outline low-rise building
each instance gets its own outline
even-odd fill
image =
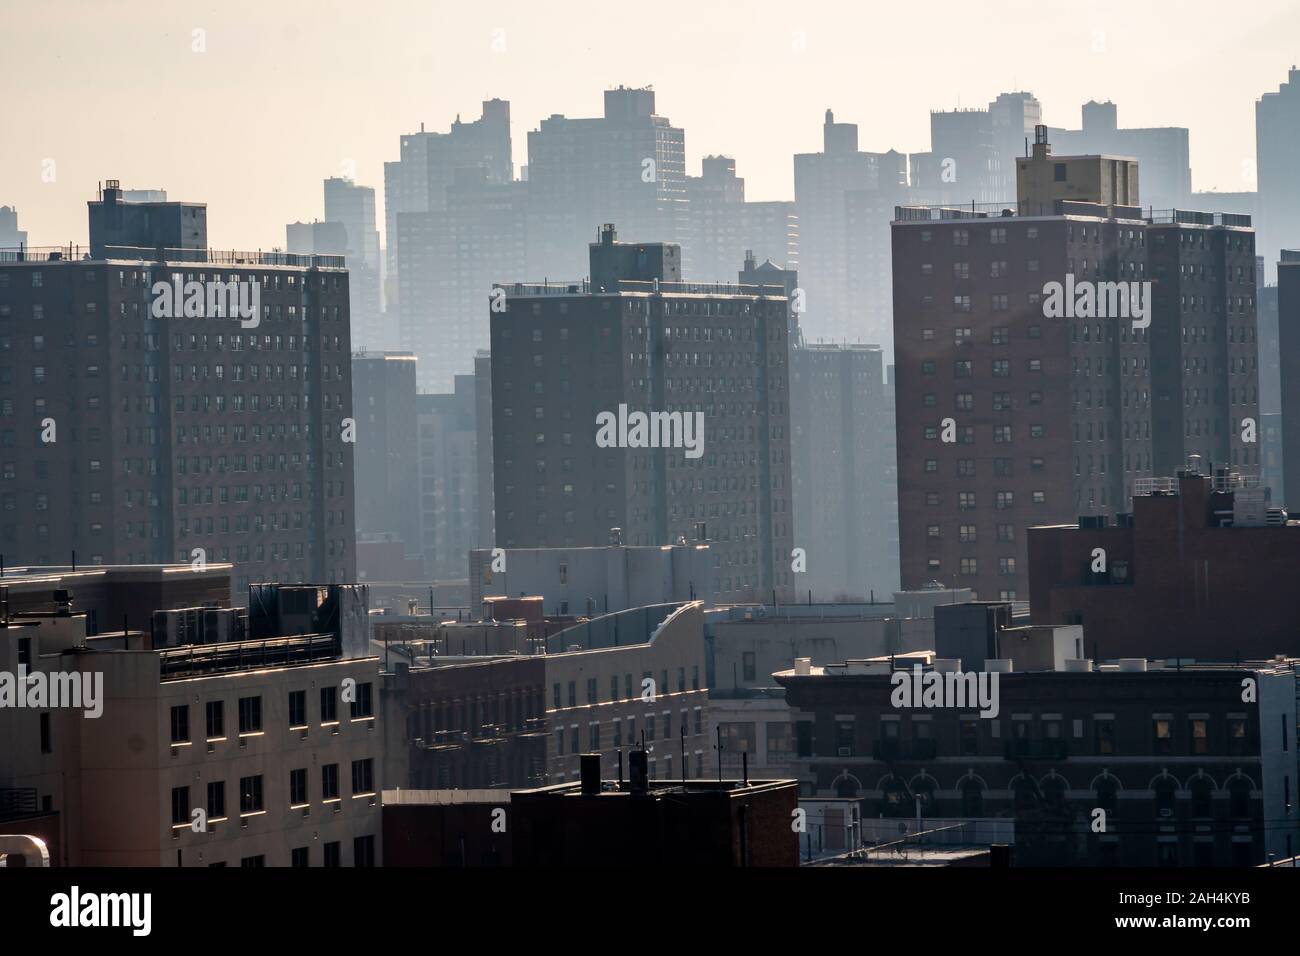
[[[1195,464],[1177,477],[1150,481],[1133,499],[1133,512],[1110,523],[1099,517],[1081,518],[1078,524],[1035,527],[1029,533],[1031,623],[1083,625],[1087,633],[1088,656],[1100,659],[1138,656],[1211,660],[1267,659],[1276,654],[1300,654],[1300,591],[1291,586],[1290,575],[1300,561],[1300,523],[1289,521],[1269,506],[1267,491],[1249,478],[1217,469],[1213,476],[1203,475]]]
[[[992,691],[990,700],[958,699],[953,689],[970,688],[961,661],[923,654],[814,666],[805,659],[777,676],[793,712],[797,756],[793,765],[805,795],[857,800],[863,820],[1013,820],[1016,865],[1245,866],[1294,855],[1300,830],[1294,799],[1296,780],[1296,659],[1222,665],[1158,663],[1136,658],[1094,668],[1089,660],[1069,659],[1052,670],[1021,670],[1012,659],[977,661],[979,686]],[[908,697],[899,689],[915,683],[938,690]],[[1040,654],[1062,635],[1040,633]]]
[[[54,866],[242,866],[378,865],[378,796],[384,770],[381,679],[377,658],[368,655],[363,588],[262,586],[256,587],[249,609],[193,608],[197,629],[169,627],[167,614],[144,629],[92,633],[88,614],[71,610],[79,593],[64,591],[56,611],[5,612],[0,627],[0,790],[18,810],[57,820],[57,839],[49,841]],[[208,640],[205,617],[218,616],[216,640]]]

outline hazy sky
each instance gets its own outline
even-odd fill
[[[382,211],[382,162],[397,158],[399,135],[420,128],[444,131],[455,116],[477,119],[480,101],[496,96],[511,101],[516,168],[526,162],[526,133],[550,114],[599,116],[605,87],[653,84],[659,113],[686,130],[688,173],[698,174],[702,155],[734,155],[750,199],[793,198],[792,153],[819,150],[823,111],[859,125],[861,149],[928,150],[930,109],[984,106],[1001,91],[1025,88],[1039,97],[1048,125],[1078,127],[1080,105],[1091,98],[1117,102],[1121,126],[1189,126],[1194,189],[1253,189],[1254,100],[1277,87],[1300,56],[1300,5],[1294,0],[1099,0],[914,0],[910,2],[717,0],[667,4],[620,0],[485,3],[309,0],[39,0],[0,0],[0,57],[9,85],[0,103],[0,205],[15,205],[34,246],[87,241],[85,205],[102,179],[117,178],[128,188],[166,188],[170,199],[207,202],[211,244],[227,249],[283,246],[284,223],[323,215],[322,179],[354,167],[357,181],[375,187]],[[206,51],[195,53],[195,30],[202,30]],[[54,182],[42,179],[53,159]]]

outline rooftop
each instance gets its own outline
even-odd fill
[[[900,205],[895,207],[894,221],[900,225],[939,221],[1007,219],[1038,221],[1071,218],[1092,220],[1103,219],[1159,225],[1177,224],[1187,226],[1218,227],[1252,229],[1251,215],[1232,213],[1219,213],[1177,209],[1155,209],[1151,207],[1125,206],[1066,200],[1054,201],[1055,215],[1030,214],[1031,209],[1042,204],[1010,201],[996,203],[972,203],[968,205]]]
[[[345,257],[341,255],[294,254],[278,251],[251,251],[180,248],[105,246],[106,257],[92,258],[89,246],[70,244],[66,246],[0,248],[0,265],[108,262],[128,262],[158,265],[178,263],[189,263],[228,267],[268,267],[345,269]]]
[[[786,298],[786,288],[780,285],[764,285],[662,281],[637,281],[620,279],[618,291],[593,290],[588,279],[568,282],[516,283],[495,283],[493,289],[503,289],[510,298],[605,295],[614,296],[686,295],[720,297],[755,297]]]

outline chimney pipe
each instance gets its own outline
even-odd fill
[[[586,795],[597,795],[601,793],[601,758],[599,753],[587,753],[580,756],[581,794]]]

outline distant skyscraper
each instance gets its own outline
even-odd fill
[[[1042,106],[1032,93],[1023,91],[1001,93],[988,107],[992,125],[994,150],[999,160],[1001,179],[994,202],[1001,202],[1016,196],[1016,159],[1028,154],[1029,143],[1033,141],[1035,128],[1042,123]]]
[[[620,88],[605,91],[603,117],[571,119],[557,114],[541,121],[539,128],[528,133],[528,183],[529,193],[527,278],[534,281],[581,275],[586,265],[581,252],[605,223],[615,222],[624,233],[645,242],[678,243],[689,261],[690,227],[687,206],[684,131],[657,114],[654,90]]]
[[[1082,107],[1082,130],[1049,129],[1049,137],[1059,155],[1089,155],[1104,154],[1137,159],[1141,173],[1141,194],[1148,209],[1163,210],[1189,208],[1192,194],[1188,129],[1182,127],[1122,128],[1118,126],[1116,105],[1111,102],[1100,103],[1091,100]]]
[[[446,189],[454,182],[456,169],[483,168],[486,181],[493,183],[510,183],[513,178],[509,106],[507,101],[494,99],[483,102],[481,119],[466,123],[457,118],[447,133],[426,132],[422,124],[421,131],[401,136],[399,161],[385,162],[385,227],[387,263],[390,273],[387,277],[387,308],[392,312],[398,307],[400,295],[400,238],[397,218],[399,214],[437,212],[446,208]]]
[[[475,352],[488,346],[489,330],[484,308],[494,283],[525,272],[525,183],[491,183],[484,168],[460,168],[445,190],[445,208],[435,212],[398,214],[400,297],[399,334],[403,347],[419,356],[419,384],[422,391],[434,392],[451,390],[456,375],[472,372]]]
[[[346,256],[346,229],[342,223],[314,221],[309,223],[301,222],[286,224],[286,249],[290,254],[301,255],[323,255]]]
[[[907,159],[900,152],[870,153],[858,151],[857,125],[835,122],[832,110],[826,110],[822,152],[794,156],[795,198],[799,221],[801,282],[807,297],[809,320],[803,329],[806,339],[855,339],[881,342],[887,351],[893,347],[889,316],[892,304],[889,264],[889,224],[894,206],[907,199]]]
[[[507,286],[506,312],[492,312],[492,396],[496,547],[583,547],[609,544],[615,528],[628,546],[707,542],[715,559],[715,591],[723,601],[790,600],[794,590],[791,556],[794,532],[790,496],[788,298],[743,287],[696,287],[672,280],[678,250],[651,244],[617,243],[611,226],[590,249],[590,270],[607,291],[598,292],[585,285]]]
[[[1300,251],[1282,250],[1281,259],[1275,267],[1278,280],[1276,292],[1279,337],[1281,418],[1283,455],[1282,469],[1285,486],[1280,502],[1274,496],[1273,505],[1280,504],[1291,512],[1300,512]]]
[[[477,547],[492,547],[492,541],[479,539],[478,470],[476,384],[474,375],[456,375],[452,394],[421,394],[418,399],[420,506],[421,547],[428,574],[436,580],[459,579],[465,576],[469,551]]]
[[[799,595],[811,590],[814,601],[867,600],[872,594],[885,601],[899,586],[896,528],[897,498],[892,414],[886,396],[882,353],[878,345],[796,344],[791,353],[791,451],[795,546],[806,550],[807,573],[795,577]]]
[[[418,416],[415,356],[405,352],[357,353],[352,356],[353,394],[356,424],[356,463],[355,467],[356,527],[358,535],[403,541],[406,556],[419,555],[419,481]]]
[[[1285,81],[1276,92],[1265,93],[1256,103],[1256,153],[1260,222],[1260,254],[1264,256],[1271,279],[1281,250],[1300,248],[1300,69],[1292,66]]]
[[[7,206],[0,206],[0,249],[15,248],[27,245],[27,233],[18,229],[17,209],[13,207]]]
[[[704,157],[701,177],[687,177],[691,234],[688,259],[683,266],[683,272],[690,279],[704,282],[721,280],[730,275],[744,252],[753,252],[759,261],[768,259],[785,268],[796,269],[798,264],[798,223],[793,202],[745,202],[744,179],[736,176],[734,159],[720,156]]]
[[[346,260],[350,275],[350,284],[353,348],[379,347],[385,338],[385,331],[382,327],[381,300],[380,247],[379,235],[376,229],[375,192],[372,187],[361,186],[345,178],[329,178],[324,181],[324,217],[326,221],[343,223],[346,236]]]

